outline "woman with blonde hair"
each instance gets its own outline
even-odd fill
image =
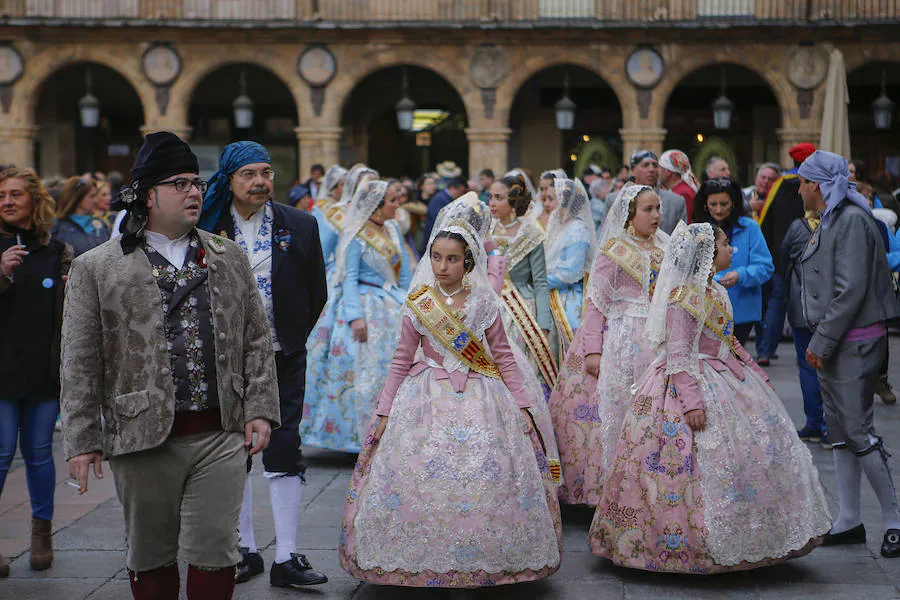
[[[84,177],[74,176],[67,179],[61,191],[56,208],[56,221],[53,225],[51,232],[52,237],[72,246],[75,257],[102,244],[110,238],[109,228],[103,220],[93,214],[97,207],[98,191],[95,180]]]
[[[32,537],[30,563],[32,570],[43,570],[50,567],[53,559],[51,532],[54,503],[55,474],[52,450],[52,439],[59,406],[60,338],[64,283],[72,257],[72,247],[50,237],[54,211],[54,201],[32,170],[12,168],[0,172],[0,380],[3,384],[0,400],[0,494],[19,442],[24,460],[32,509]],[[9,574],[9,564],[0,556],[0,578]]]

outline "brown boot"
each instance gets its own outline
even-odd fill
[[[887,375],[881,375],[876,386],[876,393],[885,404],[893,404],[897,402],[897,398],[893,391]]]
[[[52,532],[52,522],[50,521],[38,518],[33,518],[32,523],[32,534],[30,558],[30,563],[31,569],[39,571],[49,569],[53,561]]]
[[[10,566],[6,558],[0,555],[0,578],[5,578],[9,576],[10,570]]]

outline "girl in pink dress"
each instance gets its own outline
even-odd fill
[[[614,465],[602,493],[589,534],[591,550],[619,565],[646,570],[706,574],[724,571],[750,569],[804,555],[820,544],[831,523],[823,491],[809,452],[797,436],[791,420],[766,377],[733,336],[733,314],[726,290],[710,278],[715,271],[729,268],[732,250],[723,231],[708,224],[680,224],[673,233],[661,270],[645,331],[650,343],[662,350],[641,380],[628,408],[615,450]]]
[[[588,280],[585,317],[561,366],[558,382],[551,394],[550,407],[562,464],[563,484],[558,491],[561,501],[574,504],[596,505],[611,462],[610,458],[631,396],[631,388],[655,356],[648,348],[644,334],[644,324],[649,308],[653,287],[669,236],[657,229],[660,219],[660,200],[651,187],[632,185],[623,189],[612,205],[602,227],[598,248]]]
[[[459,200],[444,209],[450,213],[439,218],[405,304],[401,336],[386,383],[378,399],[376,416],[355,468],[346,502],[339,549],[341,564],[352,576],[372,583],[425,587],[480,587],[536,580],[557,571],[561,555],[561,527],[558,504],[543,454],[546,438],[551,439],[552,431],[542,432],[530,409],[543,394],[535,379],[525,386],[502,325],[501,302],[489,280],[483,243],[490,216],[471,209]]]

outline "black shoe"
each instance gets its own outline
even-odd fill
[[[283,563],[273,563],[270,572],[270,585],[278,587],[288,587],[323,584],[327,582],[328,578],[322,573],[313,570],[305,555],[292,553],[291,560]]]
[[[900,530],[896,529],[888,529],[884,536],[881,548],[881,555],[884,557],[891,558],[900,557]]]
[[[264,562],[261,556],[258,552],[251,553],[248,548],[242,547],[239,550],[242,556],[242,560],[237,566],[235,576],[235,583],[244,583],[248,581],[253,577],[264,573]]]
[[[855,544],[864,544],[866,541],[866,532],[863,524],[839,533],[833,534],[829,532],[823,537],[823,546],[831,546]],[[900,550],[900,542],[895,546]],[[900,531],[893,530],[888,531],[896,531],[900,535]]]
[[[756,361],[759,366],[770,366],[770,358],[768,357],[758,357]]]
[[[821,431],[822,430],[818,430],[805,426],[796,432],[798,436],[801,441],[805,441],[817,443],[821,441],[824,437]]]

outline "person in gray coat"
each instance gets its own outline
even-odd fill
[[[631,157],[632,180],[637,184],[652,187],[660,199],[661,219],[658,229],[670,235],[679,221],[687,221],[686,202],[684,197],[659,187],[659,170],[658,157],[650,150],[637,150]],[[612,206],[619,192],[608,194],[606,201],[606,206]]]
[[[866,534],[860,512],[860,475],[864,471],[881,505],[885,532],[881,552],[884,557],[900,557],[900,513],[882,439],[876,434],[873,422],[873,396],[887,345],[885,322],[900,315],[892,290],[885,249],[867,201],[850,181],[847,160],[830,152],[818,151],[808,157],[799,168],[800,192],[805,209],[819,211],[821,224],[813,233],[799,260],[803,319],[813,333],[806,351],[807,362],[817,370],[830,440],[833,444],[840,503],[840,511],[830,533],[825,536],[824,545],[866,543]]]

